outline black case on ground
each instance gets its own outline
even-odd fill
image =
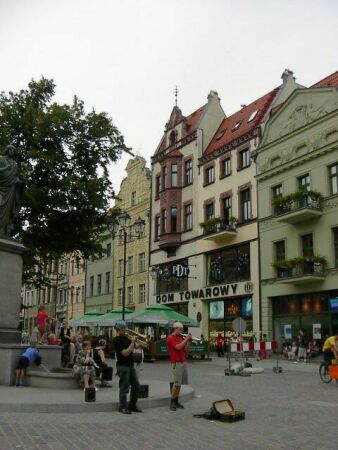
[[[149,385],[140,385],[139,390],[139,398],[148,398],[149,396]]]
[[[95,402],[96,400],[96,392],[95,388],[86,388],[85,391],[85,401],[88,402]]]
[[[113,368],[109,366],[102,368],[102,380],[105,381],[112,381],[113,372]]]

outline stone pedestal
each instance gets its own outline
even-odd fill
[[[20,313],[22,277],[22,256],[25,252],[25,248],[20,242],[0,235],[0,343],[19,343],[21,339],[21,334],[18,330],[19,317]]]

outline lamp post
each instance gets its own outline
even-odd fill
[[[122,212],[122,213],[114,217],[108,225],[112,235],[113,241],[119,231],[122,235],[123,249],[123,276],[122,299],[122,320],[126,319],[125,318],[125,296],[126,274],[126,258],[127,238],[128,236],[130,241],[134,238],[140,239],[144,235],[145,225],[145,221],[139,217],[133,224],[133,231],[128,232],[130,225],[131,219],[130,215],[126,212]]]

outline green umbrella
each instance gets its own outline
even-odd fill
[[[107,313],[100,317],[98,322],[98,326],[103,327],[113,327],[115,324],[117,320],[121,320],[122,318],[122,308],[118,308],[113,310],[108,313]],[[126,308],[124,309],[125,315],[129,315],[134,312],[133,311],[133,310]]]
[[[70,325],[75,327],[96,326],[99,319],[105,314],[104,312],[96,311],[88,311],[88,312],[84,314],[84,315],[77,318],[75,318],[69,321]]]
[[[146,307],[144,310],[133,313],[129,315],[126,319],[127,323],[140,324],[154,324],[172,326],[174,322],[180,322],[184,325],[191,326],[198,326],[197,322],[189,317],[179,313],[175,311],[171,308],[164,305],[154,305]]]

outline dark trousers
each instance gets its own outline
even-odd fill
[[[119,398],[120,408],[127,408],[127,395],[129,391],[129,385],[131,389],[129,406],[133,407],[136,406],[137,400],[138,400],[139,388],[140,385],[135,368],[126,366],[117,366],[117,374],[119,377]]]
[[[224,356],[224,354],[223,347],[217,347],[217,353],[218,357]]]
[[[323,352],[324,360],[325,362],[331,364],[332,359],[336,358],[335,357],[332,351],[330,350],[326,351]]]

